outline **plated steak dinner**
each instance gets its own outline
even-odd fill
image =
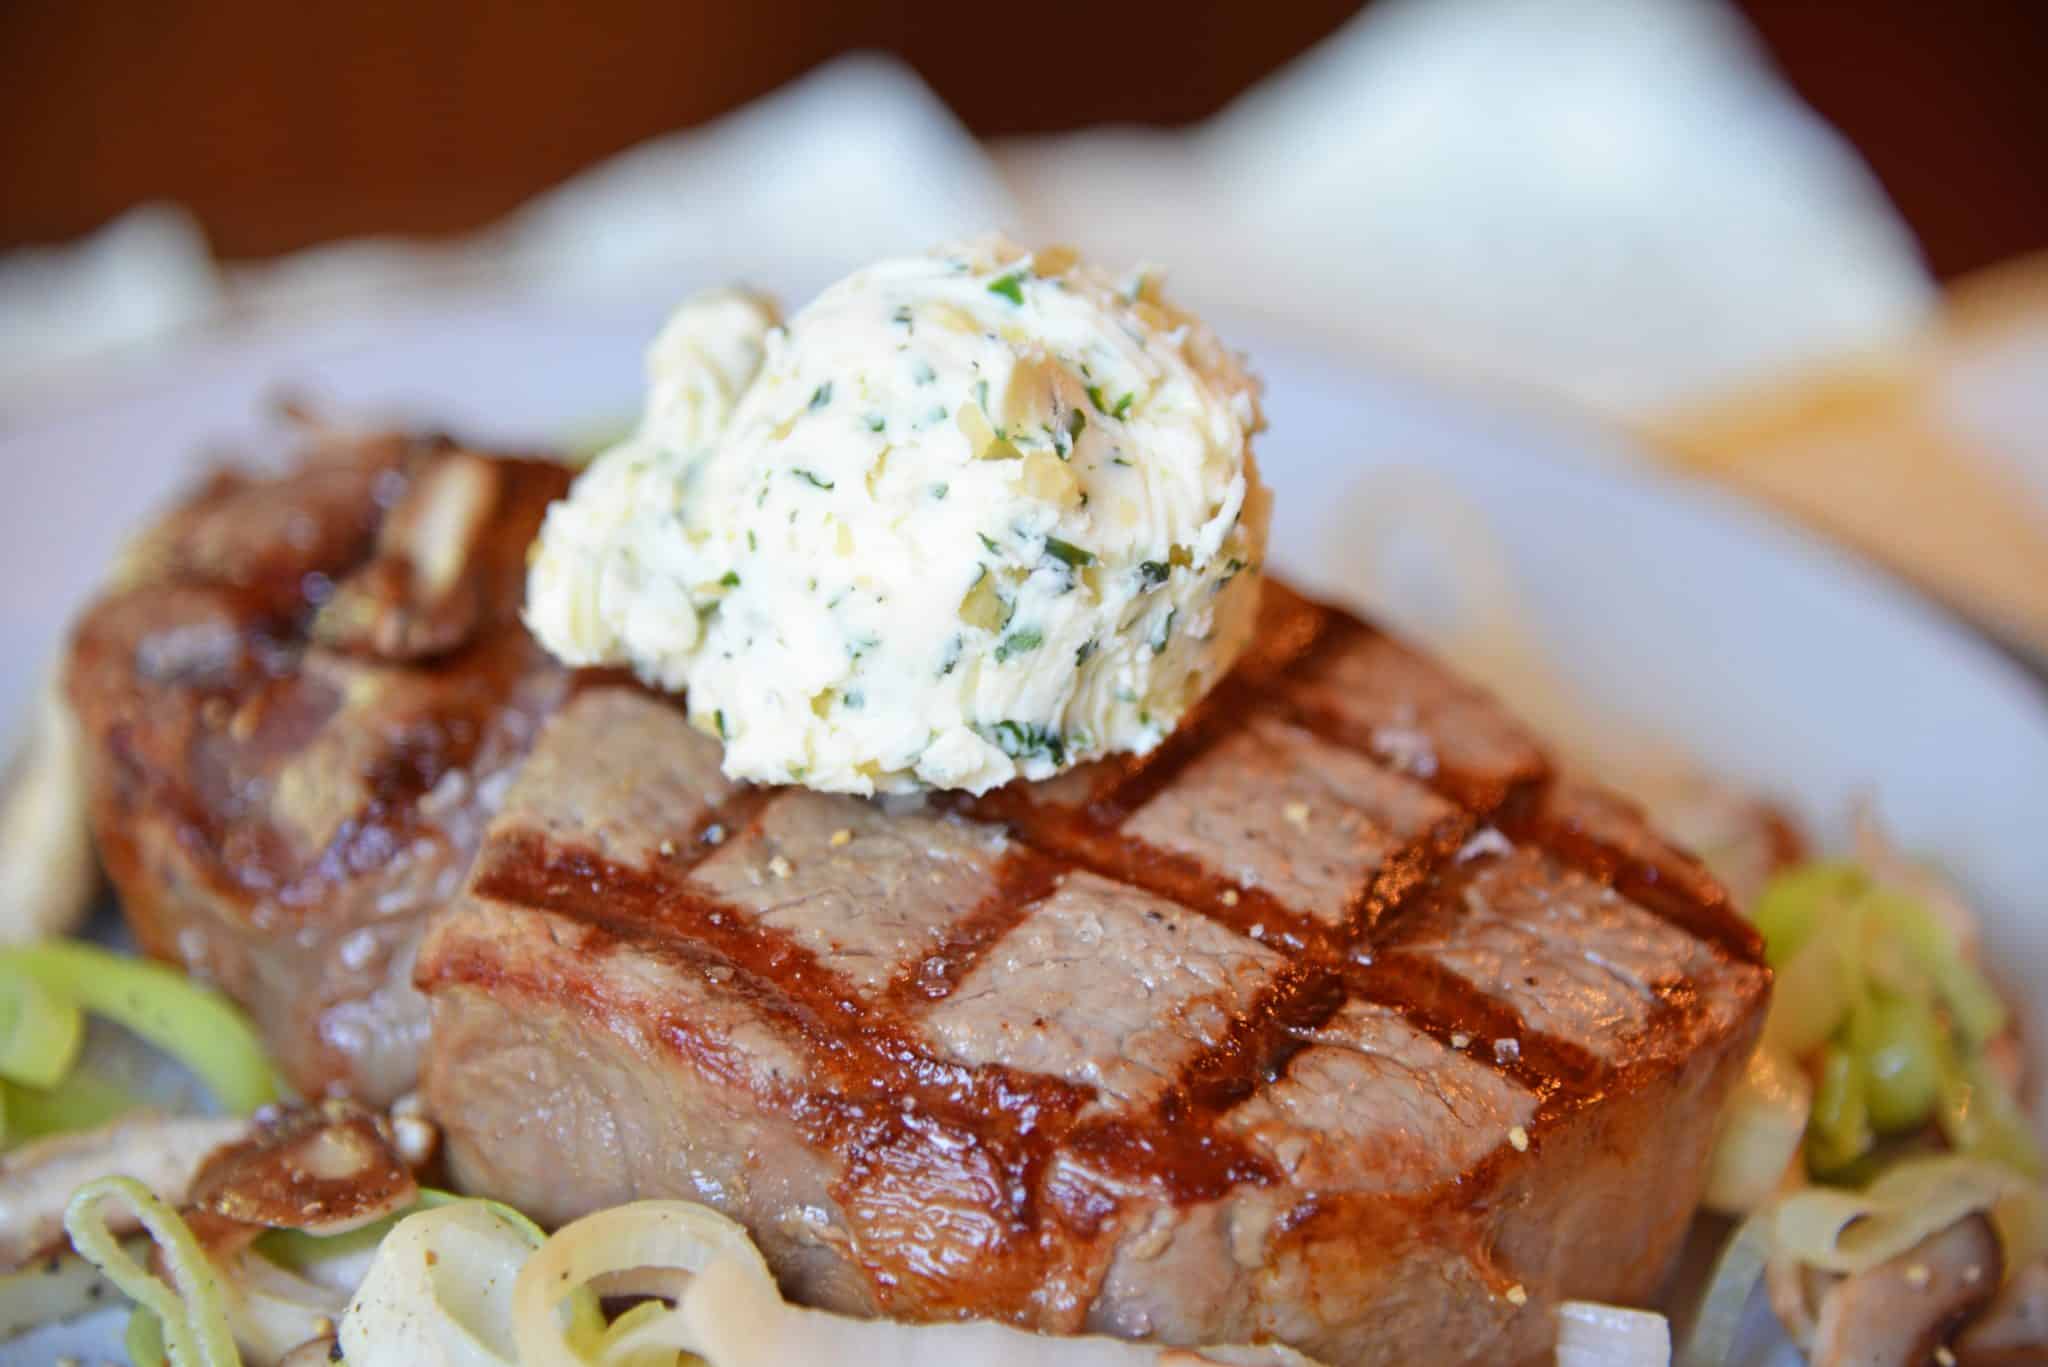
[[[1759,1031],[1770,983],[1755,935],[1700,866],[1659,839],[1623,801],[1555,774],[1542,747],[1500,706],[1368,625],[1267,582],[1254,646],[1158,749],[985,793],[874,799],[733,783],[678,699],[548,661],[517,622],[525,548],[568,472],[428,441],[335,436],[283,477],[220,476],[144,538],[77,634],[68,682],[92,749],[94,828],[143,946],[221,985],[257,1016],[297,1086],[385,1101],[420,1083],[461,1189],[502,1199],[548,1224],[653,1195],[702,1201],[745,1224],[793,1300],[909,1321],[969,1317],[1186,1343],[1283,1341],[1332,1363],[1522,1361],[1548,1352],[1560,1299],[1640,1302],[1658,1283],[1694,1210],[1719,1105]]]

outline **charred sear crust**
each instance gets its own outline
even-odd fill
[[[427,1027],[427,1006],[409,982],[425,915],[455,894],[510,771],[562,691],[562,679],[516,623],[526,551],[546,504],[566,489],[568,472],[549,462],[487,459],[435,439],[332,437],[321,440],[296,469],[276,478],[222,472],[133,544],[74,634],[67,684],[89,745],[94,836],[144,948],[221,985],[254,1013],[290,1078],[309,1095],[338,1090],[383,1103],[413,1086]]]
[[[1625,802],[1555,778],[1544,750],[1492,700],[1358,621],[1268,584],[1261,639],[1241,666],[1153,756],[911,811],[798,791],[734,790],[677,705],[615,680],[588,680],[547,720],[489,829],[463,892],[429,932],[417,970],[435,1017],[424,1083],[461,1181],[553,1222],[638,1196],[708,1200],[749,1225],[792,1294],[818,1305],[919,1319],[993,1315],[1054,1332],[1093,1329],[1187,1343],[1282,1339],[1333,1363],[1542,1361],[1559,1299],[1639,1300],[1657,1283],[1694,1208],[1716,1109],[1758,1030],[1769,984],[1754,938],[1698,863],[1662,843]]]
[[[411,438],[329,438],[283,477],[219,476],[137,542],[76,633],[67,684],[89,742],[94,830],[142,945],[222,985],[255,1014],[298,1086],[387,1102],[422,1081],[459,1182],[552,1222],[640,1196],[705,1200],[748,1224],[792,1295],[838,1309],[924,1319],[989,1315],[1052,1331],[1099,1330],[1191,1344],[1280,1338],[1335,1364],[1543,1360],[1559,1299],[1638,1300],[1655,1286],[1693,1210],[1718,1104],[1757,1032],[1770,983],[1754,937],[1711,878],[1616,797],[1557,777],[1543,748],[1493,700],[1363,623],[1267,584],[1260,635],[1238,668],[1155,753],[989,794],[910,807],[731,784],[678,705],[609,675],[565,676],[517,625],[525,552],[566,471]]]

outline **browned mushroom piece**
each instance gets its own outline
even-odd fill
[[[1987,1219],[1974,1214],[1934,1234],[1892,1260],[1842,1280],[1823,1297],[1815,1320],[1812,1367],[1917,1367],[1946,1344],[1954,1330],[1989,1303],[2001,1280],[2002,1262],[1998,1240]]]
[[[1954,1347],[1960,1367],[2041,1367],[2048,1362],[2048,1256],[2022,1267],[2003,1287],[1986,1311],[1968,1326]]]
[[[259,1116],[256,1133],[213,1154],[192,1181],[191,1204],[201,1210],[248,1225],[295,1229],[323,1235],[343,1233],[410,1206],[418,1197],[418,1184],[382,1118],[346,1102],[328,1101],[318,1107],[270,1111]]]
[[[474,559],[501,492],[501,472],[492,461],[469,452],[451,451],[424,464],[379,529],[374,558],[340,583],[312,622],[312,637],[329,647],[390,661],[413,661],[447,653],[467,642],[479,624],[484,592]]]

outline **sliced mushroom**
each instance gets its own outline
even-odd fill
[[[1999,1243],[1987,1219],[1974,1214],[1934,1234],[1898,1257],[1840,1281],[1822,1300],[1816,1320],[1811,1361],[1814,1367],[1909,1367],[1926,1362],[1959,1326],[1984,1307],[1998,1287],[2002,1269]]]
[[[481,606],[479,586],[469,571],[500,495],[501,473],[490,460],[469,452],[454,451],[440,456],[422,469],[380,526],[374,557],[338,585],[311,625],[314,639],[333,648],[393,661],[410,661],[443,654],[464,644],[477,627]]]
[[[2020,1367],[2048,1363],[2048,1257],[2030,1262],[2006,1283],[1990,1306],[1956,1341],[1956,1357],[1962,1367]]]
[[[38,700],[34,720],[0,791],[0,944],[22,943],[70,932],[84,922],[98,893],[99,875],[87,817],[86,753],[76,716],[64,698],[53,671]]]
[[[418,1184],[382,1117],[345,1102],[329,1101],[316,1108],[268,1111],[260,1117],[254,1133],[214,1154],[192,1181],[190,1201],[195,1207],[243,1224],[300,1230],[321,1235],[341,1234],[408,1207],[418,1199]]]
[[[249,1121],[232,1117],[172,1117],[141,1110],[99,1129],[53,1136],[0,1156],[0,1269],[12,1269],[56,1245],[63,1237],[63,1212],[74,1190],[89,1180],[117,1173],[137,1179],[171,1205],[184,1204],[195,1174],[212,1151],[247,1134]]]

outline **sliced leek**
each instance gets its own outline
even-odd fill
[[[83,1016],[73,999],[54,991],[35,975],[0,966],[0,1079],[41,1088],[51,1087],[69,1072],[77,1058],[83,1035]]]
[[[171,1367],[241,1367],[219,1276],[183,1219],[141,1183],[127,1177],[105,1177],[81,1186],[67,1205],[64,1223],[75,1249],[142,1309],[159,1320]],[[169,1281],[152,1274],[113,1234],[102,1208],[113,1203],[125,1204],[160,1250]]]
[[[85,1071],[64,1079],[60,1085],[46,1089],[11,1083],[0,1084],[0,1092],[4,1092],[7,1118],[6,1141],[17,1144],[57,1134],[101,1128],[145,1103],[120,1086]]]
[[[1872,990],[1852,1011],[1847,1027],[1848,1047],[1857,1058],[1870,1124],[1879,1133],[1894,1134],[1922,1126],[1934,1110],[1942,1081],[1940,1026],[1929,1003],[1925,999]]]
[[[169,967],[76,942],[47,942],[0,952],[0,977],[11,974],[29,977],[51,994],[122,1025],[183,1063],[206,1084],[222,1108],[246,1114],[277,1097],[271,1069],[257,1033],[245,1017],[221,996],[193,982]]]

